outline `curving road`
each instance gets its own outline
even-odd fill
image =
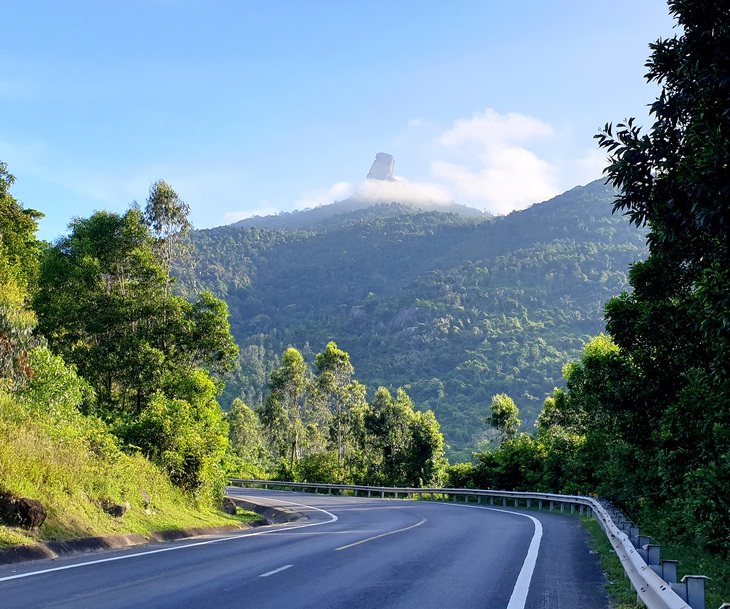
[[[604,578],[587,545],[587,535],[577,519],[558,514],[429,502],[356,498],[231,488],[231,494],[305,513],[308,518],[302,522],[121,551],[0,567],[0,608],[157,608],[346,609],[371,608],[482,608],[495,609],[582,608],[601,609],[609,606],[603,590]]]

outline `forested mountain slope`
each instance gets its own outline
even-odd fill
[[[577,357],[586,341],[603,330],[603,303],[626,288],[629,264],[645,256],[644,234],[619,216],[611,216],[613,190],[596,181],[509,216],[484,219],[417,209],[401,204],[381,205],[338,215],[308,225],[308,230],[275,230],[234,226],[193,232],[195,269],[180,270],[181,288],[206,287],[228,300],[232,331],[240,346],[239,365],[220,400],[225,408],[238,395],[251,407],[257,407],[265,394],[268,374],[287,345],[295,346],[309,359],[331,341],[350,354],[358,379],[371,388],[405,386],[419,409],[432,409],[441,423],[452,460],[467,459],[484,435],[491,396],[507,392],[521,409],[524,425],[531,426],[551,390],[561,383],[561,366]]]

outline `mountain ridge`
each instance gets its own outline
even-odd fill
[[[578,356],[587,339],[603,330],[602,309],[606,299],[628,288],[626,273],[631,262],[645,257],[644,233],[611,213],[614,190],[597,181],[506,216],[477,218],[436,211],[425,211],[395,203],[358,209],[303,224],[296,230],[237,225],[193,232],[192,239],[197,249],[195,272],[180,270],[181,287],[194,284],[211,289],[228,300],[233,333],[242,349],[238,365],[220,401],[225,408],[237,396],[254,408],[262,402],[268,376],[286,346],[296,346],[309,361],[332,339],[351,356],[358,378],[370,388],[406,386],[419,408],[435,410],[453,456],[466,457],[489,435],[484,421],[492,394],[506,392],[517,402],[527,426],[535,419],[546,396],[561,382],[561,366]]]

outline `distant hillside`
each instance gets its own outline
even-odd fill
[[[484,437],[491,395],[506,391],[519,405],[525,425],[532,425],[546,396],[561,383],[561,366],[576,357],[588,338],[603,331],[602,311],[605,300],[627,288],[628,265],[645,256],[644,234],[611,214],[613,191],[598,181],[507,216],[485,219],[394,204],[359,208],[319,217],[312,210],[300,213],[309,218],[295,229],[234,226],[194,232],[196,271],[181,271],[181,286],[207,287],[228,300],[233,332],[241,348],[239,365],[220,400],[225,408],[236,395],[254,408],[263,400],[267,377],[285,348],[292,344],[310,359],[332,340],[351,355],[357,378],[371,388],[405,386],[419,408],[435,410],[453,457],[466,460]]]
[[[405,212],[405,208],[410,208],[414,211],[436,211],[444,213],[453,213],[466,217],[484,219],[490,218],[491,214],[466,206],[454,203],[421,202],[417,203],[411,202],[375,201],[354,195],[346,199],[309,209],[264,216],[255,216],[239,221],[231,226],[237,228],[261,228],[273,230],[302,230],[316,228],[324,223],[335,220],[342,215],[346,216],[354,212],[371,209],[375,207],[380,208],[380,217],[392,217],[401,213]]]

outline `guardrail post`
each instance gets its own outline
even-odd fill
[[[640,535],[640,531],[639,527],[631,526],[627,535],[634,546],[634,547],[638,547],[638,539]]]
[[[538,501],[538,509],[541,510],[543,509],[543,501],[544,500],[540,499]]]
[[[554,501],[552,500],[550,500],[550,505],[549,509],[552,511],[554,508]]]
[[[681,583],[672,583],[670,584],[674,592],[678,594],[683,600],[687,602],[692,609],[705,609],[705,602],[704,581],[710,578],[700,575],[687,575],[682,578]]]
[[[527,507],[528,509],[531,508],[531,499],[528,498],[527,501]]]
[[[507,498],[505,497],[502,498],[502,503],[503,507],[507,507]]]
[[[575,504],[573,503],[571,503],[570,506],[571,509],[570,510],[571,514],[574,514],[575,512]]]
[[[700,575],[686,575],[681,580],[687,584],[687,603],[694,609],[705,609],[705,580],[709,580],[709,577]]]
[[[494,506],[494,496],[490,496],[490,505]]]
[[[677,583],[677,570],[678,560],[665,560],[667,559],[661,561],[661,576],[664,581],[670,584],[674,584]]]

